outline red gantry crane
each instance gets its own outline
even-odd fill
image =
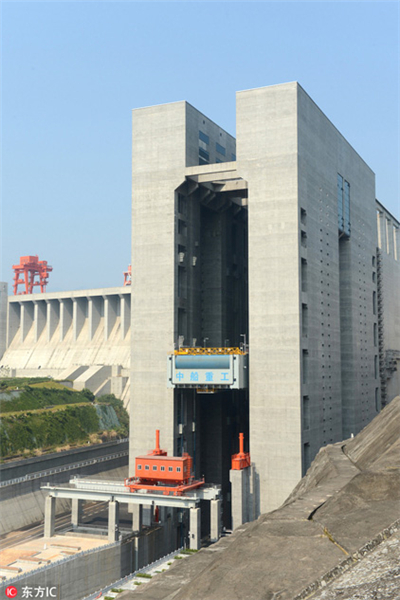
[[[42,293],[46,291],[46,286],[48,281],[49,273],[53,270],[51,266],[48,265],[47,261],[39,261],[37,254],[36,256],[26,256],[20,257],[20,265],[13,265],[14,275],[14,295],[23,294],[33,294],[33,288],[40,285],[40,290]],[[22,292],[18,292],[18,285],[22,285],[26,288]],[[39,281],[35,281],[36,274],[39,278]]]

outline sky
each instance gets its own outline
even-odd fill
[[[235,136],[235,91],[297,80],[376,174],[376,196],[398,219],[400,215],[399,196],[399,5],[398,1],[220,2],[191,2],[73,1],[23,2],[2,0],[1,5],[2,48],[1,82],[2,192],[1,221],[1,281],[7,281],[12,294],[12,264],[18,264],[20,255],[37,255],[52,266],[47,292],[123,285],[123,273],[130,262],[131,234],[131,109],[185,99],[227,131]]]

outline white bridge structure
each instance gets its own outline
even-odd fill
[[[45,507],[45,522],[44,537],[52,537],[55,533],[55,510],[57,498],[71,499],[72,505],[71,524],[77,528],[82,517],[82,506],[84,501],[99,502],[108,502],[108,541],[113,542],[119,540],[119,505],[123,503],[128,504],[133,516],[132,521],[132,531],[140,532],[143,524],[143,506],[150,508],[153,516],[155,507],[164,508],[177,508],[189,510],[189,548],[197,550],[201,548],[201,523],[200,500],[210,501],[210,542],[216,542],[221,536],[221,490],[220,486],[209,484],[180,496],[168,495],[163,494],[161,486],[159,493],[149,493],[145,491],[130,492],[123,483],[72,478],[70,482],[70,487],[60,487],[47,484],[40,488],[48,492]]]

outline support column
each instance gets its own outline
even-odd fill
[[[117,296],[104,296],[104,338],[106,342],[110,336],[116,321],[117,313]]]
[[[92,341],[99,325],[101,317],[101,304],[104,300],[100,297],[93,297],[88,300],[89,303],[88,306],[89,335],[89,341]]]
[[[86,308],[87,298],[73,298],[73,340],[76,342],[84,325],[86,316]]]
[[[50,342],[54,334],[59,323],[60,317],[60,304],[59,300],[47,300],[47,318],[46,320],[47,324],[47,342]]]
[[[220,498],[215,500],[211,500],[210,505],[210,519],[211,523],[210,532],[210,542],[216,542],[219,540],[221,531],[221,502]]]
[[[120,308],[121,330],[121,339],[124,340],[126,336],[130,329],[130,322],[131,318],[130,307],[130,301],[131,299],[130,294],[122,294],[119,296],[120,300]]]
[[[71,523],[74,527],[78,527],[80,522],[82,521],[83,511],[83,500],[78,499],[73,497],[72,501],[71,522]]]
[[[55,533],[55,516],[56,498],[51,496],[47,496],[45,500],[45,509],[44,532],[44,536],[45,538],[49,537],[53,537]]]
[[[46,325],[46,318],[47,314],[46,307],[46,303],[43,301],[34,301],[34,342],[36,343],[39,339]]]
[[[136,504],[132,504],[134,505],[131,505],[129,510],[132,514],[132,531],[135,531],[140,532],[142,528],[143,522],[143,505]]]
[[[20,341],[23,342],[26,338],[32,326],[34,319],[34,307],[33,302],[25,301],[27,302],[21,302],[21,334]]]
[[[234,530],[241,525],[249,521],[249,476],[250,468],[249,467],[239,470],[230,470],[231,493],[232,503],[232,530]]]
[[[73,312],[72,305],[72,300],[65,298],[60,299],[60,343],[64,340],[67,333],[72,323],[72,316]]]
[[[113,542],[117,541],[119,536],[119,503],[116,501],[109,501],[108,522],[108,541]]]
[[[189,537],[189,548],[195,550],[199,550],[201,546],[201,515],[200,508],[190,508],[190,514]]]

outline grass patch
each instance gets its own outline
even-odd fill
[[[141,585],[142,583],[143,582],[134,581],[134,585]]]
[[[147,573],[139,573],[135,575],[137,576],[136,577],[146,578],[147,579],[151,579],[152,577],[152,575]]]
[[[113,588],[112,587],[111,592],[116,593],[120,593],[124,591],[122,588]]]
[[[174,559],[181,559],[184,557],[177,555],[176,556],[175,554]]]

